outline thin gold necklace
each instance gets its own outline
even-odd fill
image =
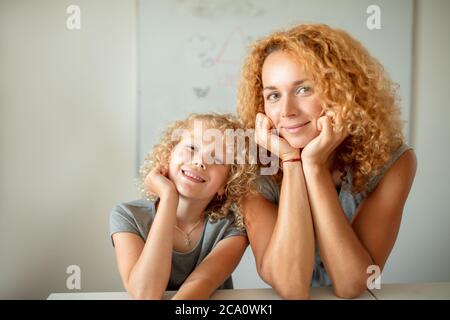
[[[200,217],[200,218],[195,224],[189,232],[186,232],[180,228],[175,224],[175,228],[184,234],[185,237],[184,242],[187,247],[189,247],[191,243],[191,242],[190,234],[192,233],[202,220],[202,217]]]

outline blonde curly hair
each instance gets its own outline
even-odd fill
[[[243,66],[238,91],[238,113],[246,128],[253,128],[257,112],[264,112],[264,102],[262,92],[262,69],[264,61],[269,54],[278,50],[286,51],[299,61],[312,76],[322,109],[329,115],[334,126],[336,117],[342,117],[344,126],[349,132],[348,138],[337,148],[335,168],[341,171],[343,179],[347,168],[352,176],[352,192],[357,193],[365,190],[370,179],[374,177],[388,160],[392,152],[404,143],[403,126],[398,105],[397,85],[390,80],[383,67],[360,43],[343,30],[335,29],[323,24],[303,24],[284,31],[276,32],[255,42]],[[279,173],[278,182],[282,173]]]
[[[249,158],[249,142],[247,138],[241,148],[237,148],[238,144],[234,142],[234,156],[233,163],[229,165],[230,169],[226,183],[224,196],[220,198],[216,197],[209,203],[205,211],[209,219],[213,222],[223,218],[228,215],[230,208],[234,212],[235,222],[236,226],[240,229],[245,229],[243,216],[241,206],[242,200],[246,195],[255,193],[256,188],[254,182],[257,175],[258,168],[257,164],[251,164]],[[244,132],[242,123],[234,116],[230,114],[219,114],[215,113],[201,114],[192,113],[184,120],[172,122],[163,133],[160,143],[154,145],[145,158],[144,162],[139,171],[139,177],[137,183],[140,192],[143,197],[151,201],[155,201],[158,199],[157,195],[148,192],[144,182],[146,177],[155,166],[159,165],[168,166],[172,150],[181,141],[181,136],[178,135],[178,139],[174,139],[173,133],[177,130],[192,130],[194,121],[202,121],[207,127],[217,129],[224,133],[228,129],[232,129],[236,137]],[[240,155],[245,160],[245,164],[238,164],[237,160]]]

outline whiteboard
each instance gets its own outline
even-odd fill
[[[192,112],[236,112],[237,82],[242,64],[250,42],[277,30],[285,29],[296,24],[311,22],[328,24],[345,30],[362,42],[383,65],[393,80],[400,85],[399,91],[402,113],[405,124],[405,134],[409,133],[411,99],[413,0],[385,1],[363,0],[272,0],[268,1],[248,0],[138,0],[138,77],[139,87],[138,98],[138,169],[150,147],[159,141],[162,129],[171,121],[183,118]],[[257,277],[251,253],[248,249],[234,275],[235,288],[254,288],[267,286]],[[369,30],[366,23],[369,16],[366,9],[371,5],[378,5],[381,10],[381,29]]]

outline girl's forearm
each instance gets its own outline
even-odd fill
[[[346,217],[344,212],[339,202],[338,197],[332,177],[328,169],[324,167],[312,166],[305,165],[304,169],[306,182],[310,201],[315,232],[321,254],[322,259],[332,280],[335,291],[343,293],[342,296],[347,296],[358,295],[365,287],[367,276],[366,271],[368,266],[374,263],[368,252],[362,244],[353,230],[351,224]]]
[[[175,294],[172,298],[172,300],[204,300],[209,299],[212,294],[217,289],[212,284],[207,281],[203,279],[198,280],[186,281]]]
[[[279,294],[285,298],[303,299],[309,297],[309,290],[314,264],[314,235],[312,219],[304,177],[301,162],[286,162],[283,166],[283,178],[281,187],[277,221],[272,234],[270,242],[263,257],[262,267],[263,273],[267,272],[271,281],[271,285],[276,289]]]
[[[128,280],[130,294],[136,298],[143,299],[160,299],[166,289],[169,279],[171,271],[174,226],[176,222],[176,212],[178,203],[177,198],[173,197],[160,198],[160,203],[149,233],[142,253],[131,272]]]

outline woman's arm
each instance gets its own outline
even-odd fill
[[[244,202],[245,219],[248,237],[255,257],[258,273],[264,281],[273,287],[282,298],[291,299],[308,299],[314,263],[314,231],[301,162],[286,162],[283,166],[283,178],[280,193],[279,207],[271,203],[262,196],[258,195],[247,198]]]
[[[171,299],[208,299],[211,295],[231,274],[238,264],[245,250],[248,243],[246,237],[242,236],[232,236],[220,241],[215,247],[188,277],[177,292]]]
[[[285,162],[283,168],[283,178],[281,186],[279,203],[278,207],[265,199],[262,195],[250,196],[243,203],[247,233],[256,261],[257,270],[261,278],[275,289],[282,298],[291,299],[308,299],[314,263],[314,234],[311,213],[301,162]],[[261,113],[257,113],[255,128],[255,140],[259,146],[263,147],[282,160],[288,160],[300,157],[299,149],[294,148],[284,139],[272,133],[273,124],[268,117]]]
[[[322,259],[326,269],[332,280],[334,290],[336,295],[345,298],[352,298],[360,295],[367,287],[367,266],[376,264],[382,270],[396,239],[400,224],[403,208],[410,190],[416,172],[416,159],[413,151],[406,151],[386,173],[376,188],[360,205],[352,223],[348,221],[340,205],[332,178],[327,167],[323,166],[304,163],[304,169],[316,235]]]
[[[165,291],[170,277],[171,269],[173,242],[173,236],[178,198],[178,196],[160,199],[158,210],[145,243],[138,235],[126,232],[113,234],[113,240],[115,245],[116,257],[120,274],[125,287],[132,298],[137,299],[160,299]]]

